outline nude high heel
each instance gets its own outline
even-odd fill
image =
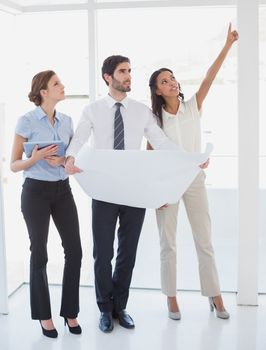
[[[181,315],[180,311],[178,311],[174,312],[170,311],[170,306],[168,301],[167,299],[168,309],[168,317],[173,320],[179,320],[181,319]]]
[[[217,310],[216,306],[213,300],[213,297],[209,297],[208,299],[209,299],[210,310],[212,313],[215,309],[216,316],[219,318],[223,319],[227,319],[231,316],[230,315],[225,309],[222,311]]]

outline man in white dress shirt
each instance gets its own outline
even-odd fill
[[[166,137],[162,130],[158,127],[153,115],[148,106],[127,97],[127,92],[131,91],[131,73],[130,62],[127,57],[117,55],[106,58],[102,68],[102,76],[109,88],[109,92],[107,96],[85,107],[76,131],[67,151],[66,171],[71,175],[81,171],[75,165],[75,157],[82,146],[93,134],[93,149],[139,149],[144,135],[155,149],[181,149]],[[92,199],[92,225],[94,246],[93,248],[96,296],[98,306],[101,313],[99,327],[104,332],[111,332],[113,328],[113,318],[118,318],[119,324],[126,328],[134,328],[134,322],[125,310],[128,298],[131,279],[135,261],[138,242],[145,214],[145,208],[136,208]],[[118,237],[118,247],[114,271],[112,272],[113,245],[117,220],[119,220]],[[118,120],[118,136],[116,136],[116,116]],[[116,137],[120,138],[119,145],[116,145]]]

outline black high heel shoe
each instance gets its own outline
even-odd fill
[[[56,338],[58,337],[58,333],[56,329],[49,330],[45,329],[42,325],[41,320],[39,320],[42,330],[43,335],[44,335],[50,338]]]
[[[76,326],[73,327],[69,326],[67,318],[64,317],[64,323],[65,327],[67,325],[69,329],[69,330],[72,334],[76,334],[77,335],[82,333],[82,329],[81,329],[80,325]]]

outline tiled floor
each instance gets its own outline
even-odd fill
[[[182,321],[173,321],[167,318],[165,298],[159,291],[147,290],[131,290],[128,306],[128,311],[134,319],[136,326],[135,330],[128,330],[123,328],[116,323],[113,332],[109,334],[102,333],[98,328],[98,320],[99,314],[95,301],[94,288],[81,287],[80,293],[81,309],[79,320],[83,330],[82,336],[71,335],[63,325],[63,319],[58,316],[61,290],[60,286],[50,286],[53,316],[59,335],[58,339],[50,339],[42,335],[39,323],[30,319],[29,302],[29,285],[23,285],[9,300],[10,313],[6,316],[0,315],[0,350],[7,350],[84,350],[118,350],[140,350],[144,349],[163,350],[179,349],[190,350],[266,350],[266,295],[259,296],[259,307],[249,307],[237,306],[235,300],[235,294],[224,294],[224,299],[227,309],[232,314],[229,320],[217,319],[214,314],[209,312],[207,300],[196,292],[179,292],[179,302],[182,314]]]

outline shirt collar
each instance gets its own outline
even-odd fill
[[[108,94],[105,99],[107,103],[109,108],[111,109],[117,102],[121,103],[124,108],[127,109],[128,105],[128,99],[127,95],[122,101],[116,101],[113,97]]]
[[[40,120],[45,117],[47,117],[47,115],[41,107],[42,106],[38,106],[35,110],[37,118]],[[55,112],[55,118],[59,121],[61,120],[60,113],[56,111]]]
[[[182,100],[181,102],[180,100],[180,103],[178,111],[176,114],[177,115],[172,114],[168,112],[163,108],[162,109],[162,113],[163,119],[168,120],[177,116],[180,114],[184,114],[185,110],[185,105]]]

